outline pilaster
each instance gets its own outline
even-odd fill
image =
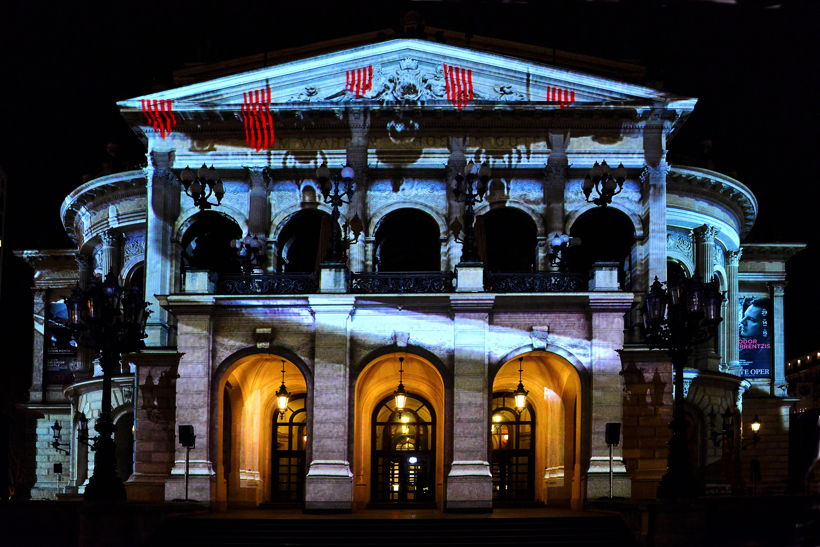
[[[179,213],[179,190],[175,175],[171,171],[174,159],[174,151],[152,151],[149,155],[150,162],[147,171],[147,200],[148,206],[147,219],[145,295],[152,313],[148,319],[146,330],[147,335],[146,346],[166,346],[172,344],[171,315],[159,305],[156,295],[170,294],[172,290],[172,266],[175,262],[176,248],[173,241],[173,229]]]
[[[660,161],[656,166],[646,165],[645,175],[648,188],[648,202],[649,214],[647,246],[648,266],[648,281],[651,282],[656,277],[662,281],[666,281],[666,269],[667,251],[666,247],[667,231],[666,211],[667,175],[669,167],[666,161]]]
[[[354,183],[356,190],[352,196],[348,209],[347,219],[352,219],[356,214],[367,225],[368,212],[367,206],[368,168],[368,134],[370,123],[370,112],[365,110],[357,109],[348,111],[348,120],[351,136],[347,149],[347,162],[354,169],[355,175]],[[348,252],[348,266],[354,272],[360,272],[365,271],[366,261],[364,234],[362,234],[356,243],[350,245]]]
[[[489,421],[487,400],[488,380],[487,339],[489,316],[495,297],[486,295],[450,297],[453,313],[454,333],[453,439],[452,464],[447,478],[445,510],[454,511],[488,511],[492,509],[492,478],[487,457],[488,452],[487,425]]]
[[[621,359],[618,351],[623,349],[624,315],[633,304],[634,296],[630,293],[598,293],[590,296],[589,305],[591,320],[591,377],[592,381],[591,414],[592,420],[590,450],[590,466],[587,473],[587,499],[609,495],[609,447],[605,441],[605,424],[611,422],[623,423],[623,394],[624,390]],[[613,448],[613,462],[614,478],[613,495],[621,497],[631,497],[631,482],[624,465],[622,443]]]
[[[787,383],[785,377],[785,350],[784,303],[785,283],[770,283],[770,290],[772,297],[774,319],[773,332],[773,382],[771,394],[780,397],[787,397]]]
[[[550,147],[550,153],[547,164],[543,198],[546,209],[546,234],[559,233],[564,233],[564,195],[569,169],[569,165],[566,153],[566,147],[569,142],[569,133],[556,133],[550,132],[548,136]],[[539,247],[539,270],[547,269],[556,270],[557,266],[549,265],[545,259],[547,250],[546,240],[544,245]]]
[[[183,312],[177,312],[178,326],[177,349],[182,355],[179,361],[176,389],[175,425],[193,425],[196,437],[195,446],[190,452],[189,497],[201,501],[211,500],[215,479],[210,447],[211,419],[210,395],[211,391],[211,369],[212,311],[211,307],[201,307],[195,313],[187,314]],[[174,441],[175,459],[170,478],[165,484],[165,500],[179,499],[184,497],[184,478],[186,454],[186,448],[180,445],[178,435]],[[179,435],[176,427],[174,433]]]
[[[352,511],[353,493],[353,476],[348,459],[349,379],[348,345],[350,316],[354,309],[355,297],[341,296],[310,296],[309,301],[315,320],[315,355],[313,384],[312,457],[308,469],[305,488],[305,511]]]
[[[45,340],[44,335],[46,307],[46,301],[47,289],[32,288],[33,306],[33,335],[32,358],[32,383],[29,392],[29,402],[42,402],[44,399],[44,393],[43,376],[45,364],[44,357],[44,347]]]
[[[453,225],[454,220],[463,223],[464,204],[456,200],[452,188],[456,175],[463,173],[466,165],[465,151],[467,138],[462,136],[449,136],[448,141],[449,155],[445,173],[445,184],[447,199],[447,219],[448,227]],[[461,261],[461,245],[455,241],[455,235],[448,231],[447,256],[449,263],[447,269],[451,270]]]

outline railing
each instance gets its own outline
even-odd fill
[[[444,293],[453,291],[452,281],[455,275],[451,272],[381,272],[379,273],[360,273],[351,275],[350,289],[351,293],[396,293],[400,294],[417,293]]]
[[[274,274],[252,274],[248,275],[238,274],[223,274],[219,277],[217,289],[218,294],[296,294],[317,293],[319,288],[317,273],[276,273]]]
[[[586,276],[577,273],[559,272],[515,273],[495,273],[487,272],[485,280],[485,288],[488,292],[509,293],[581,292],[586,290],[588,285]]]

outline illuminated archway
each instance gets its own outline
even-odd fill
[[[282,457],[294,458],[295,465],[303,465],[308,456],[304,453],[309,443],[309,415],[308,383],[302,370],[292,360],[274,353],[254,353],[240,358],[232,363],[219,375],[215,387],[217,416],[215,431],[218,442],[216,451],[217,501],[232,506],[253,506],[272,501],[299,502],[295,497],[303,492],[304,470],[294,468],[289,470],[288,491],[284,493],[280,484]],[[284,360],[284,382],[290,395],[288,408],[283,416],[279,416],[276,393],[283,381],[282,374]],[[281,435],[285,430],[298,436],[297,441],[281,448],[284,452],[277,454],[279,440],[275,435]],[[294,421],[294,428],[291,432],[290,423]]]
[[[528,393],[525,423],[531,426],[531,436],[533,444],[530,457],[535,461],[525,463],[532,469],[529,475],[533,481],[530,501],[559,505],[579,505],[582,500],[581,465],[582,397],[580,376],[574,366],[561,356],[545,351],[533,351],[512,357],[499,368],[493,379],[490,400],[491,405],[503,399],[503,394],[513,394],[519,383],[519,357],[523,357],[521,379]],[[503,405],[496,404],[496,408],[491,407],[489,430],[493,434],[493,415],[502,414],[498,422],[510,426],[511,419],[504,419]],[[493,445],[491,441],[489,459],[493,459]],[[515,501],[523,501],[518,495]],[[522,452],[521,457],[528,456]],[[495,459],[500,460],[498,453]]]
[[[374,445],[374,418],[379,419],[378,410],[388,404],[399,382],[399,357],[404,357],[403,372],[403,384],[412,399],[429,407],[430,414],[424,414],[424,421],[433,416],[436,426],[430,444],[434,453],[435,470],[433,474],[434,498],[423,500],[441,506],[443,501],[444,465],[443,448],[444,444],[445,388],[441,373],[428,359],[412,353],[397,352],[381,355],[370,360],[357,377],[354,390],[354,456],[353,460],[354,484],[354,503],[357,508],[362,508],[375,501],[372,497],[374,485],[373,479]],[[385,418],[385,424],[391,420],[392,415]],[[400,416],[397,424],[402,424]],[[397,502],[407,502],[397,498]]]

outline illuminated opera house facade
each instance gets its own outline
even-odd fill
[[[94,462],[87,445],[77,441],[78,427],[99,417],[102,379],[93,355],[73,346],[65,328],[65,299],[76,284],[113,271],[126,287],[143,287],[151,309],[144,352],[127,355],[113,383],[118,466],[130,499],[159,501],[183,497],[186,448],[179,443],[178,425],[193,425],[197,443],[190,453],[190,496],[218,508],[290,503],[312,510],[358,510],[372,507],[420,505],[448,510],[485,510],[506,502],[574,506],[609,493],[609,448],[603,435],[607,423],[622,423],[621,443],[614,447],[614,494],[634,498],[654,497],[666,464],[672,396],[672,366],[666,353],[642,343],[640,304],[653,279],[696,275],[717,281],[726,295],[718,337],[696,349],[684,375],[690,454],[706,492],[744,492],[752,458],[761,464],[760,488],[776,491],[785,486],[788,426],[783,373],[783,263],[800,245],[742,243],[758,215],[758,202],[742,183],[716,171],[666,163],[667,147],[697,101],[629,82],[631,66],[550,52],[508,43],[390,38],[272,55],[180,71],[177,88],[118,102],[121,113],[148,148],[146,165],[90,180],[66,197],[60,214],[76,249],[18,252],[35,268],[35,361],[28,409],[32,422],[32,497],[82,493]],[[616,193],[606,207],[585,197],[584,179],[605,161]],[[759,443],[742,451],[755,415],[763,422]],[[51,447],[55,420],[70,454]],[[199,189],[213,192],[207,205],[194,203]],[[523,404],[514,397],[520,383],[527,395]]]

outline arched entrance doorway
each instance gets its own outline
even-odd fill
[[[559,355],[545,351],[532,351],[512,358],[500,366],[493,379],[489,413],[490,455],[494,504],[517,503],[547,503],[551,505],[579,505],[582,500],[581,468],[581,379],[575,367]],[[528,392],[525,406],[519,412],[514,403],[513,394],[520,382]]]
[[[390,396],[382,400],[373,412],[372,427],[372,483],[371,503],[433,504],[435,500],[435,435],[436,425],[435,414],[430,404],[420,396],[408,394],[404,410],[397,409],[394,396]]]
[[[218,406],[217,428],[220,445],[216,453],[221,456],[217,462],[217,501],[231,507],[254,507],[264,503],[299,504],[304,500],[305,465],[309,443],[309,405],[307,381],[301,369],[289,359],[275,354],[252,354],[239,359],[229,366],[218,380],[217,392],[221,397]],[[277,394],[283,382],[289,395],[284,411],[280,413]]]
[[[445,403],[444,382],[438,369],[428,359],[409,352],[392,352],[372,359],[361,371],[355,381],[354,428],[354,502],[356,509],[371,506],[427,506],[440,505],[443,500],[444,467],[443,463],[444,407]],[[408,394],[405,409],[399,412],[393,395],[399,383],[400,369],[403,383]]]
[[[534,500],[535,433],[534,413],[530,404],[520,412],[515,408],[513,393],[507,392],[493,393],[491,408],[490,445],[490,463],[493,480],[493,503],[501,504],[508,502],[530,502]]]

